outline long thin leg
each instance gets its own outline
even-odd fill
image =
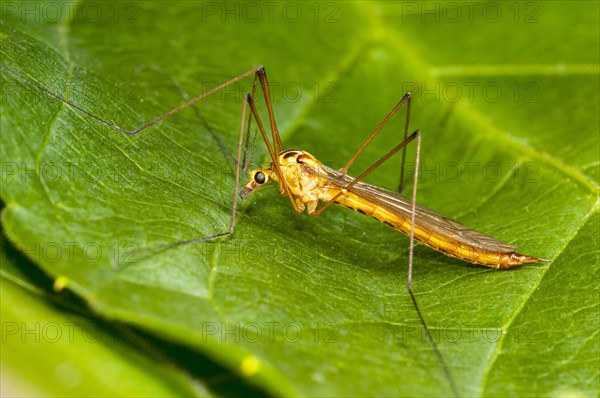
[[[405,127],[404,134],[404,139],[407,139],[408,127],[409,123],[410,109],[411,93],[407,92],[402,98],[386,116],[374,130],[361,145],[356,152],[347,163],[340,171],[345,174],[349,168],[368,145],[381,130],[389,121],[397,111],[401,108],[404,103],[408,103]],[[404,162],[405,156],[404,154],[401,170],[401,178],[403,177],[404,169]]]
[[[134,130],[125,133],[129,135],[134,135],[157,123],[171,115],[185,108],[202,99],[207,97],[236,82],[254,73],[258,73],[258,70],[263,67],[259,67],[248,71],[238,76],[233,78],[226,82],[202,94],[179,106],[173,109],[151,121]]]
[[[251,95],[247,94],[244,100],[242,122],[242,126],[245,122],[246,106],[249,105],[258,125],[269,152],[274,169],[280,179],[283,191],[289,198],[295,210],[299,212],[298,207],[284,181],[281,169],[277,160],[277,156],[282,147],[281,141],[274,117],[265,68],[261,66],[247,71],[192,99],[133,130],[128,130],[107,121],[49,91],[35,82],[0,64],[1,69],[30,85],[38,89],[58,101],[92,118],[107,127],[128,135],[134,135],[159,122],[177,112],[254,73],[255,79],[253,86],[253,94],[255,93],[256,79],[260,82],[268,112],[273,140],[273,146],[271,146],[256,109]],[[205,241],[228,235],[232,232],[235,219],[235,214],[227,232],[206,237],[183,240],[169,244],[148,248],[147,250],[163,249],[189,243]],[[239,176],[241,153],[241,147],[243,139],[243,132],[238,142],[238,156],[236,160],[236,168],[235,197],[232,213],[235,213],[237,205],[237,192],[239,188]],[[247,135],[249,135],[251,119],[248,119]],[[246,152],[243,159],[245,164],[246,158]]]
[[[242,111],[237,149],[237,154],[234,189],[233,192],[233,202],[231,210],[231,214],[229,224],[227,231],[208,236],[177,241],[161,245],[139,249],[137,252],[144,251],[158,251],[167,249],[187,244],[207,241],[230,235],[234,232],[236,218],[239,186],[240,168],[240,161],[242,158],[242,151],[245,127],[245,119],[247,112],[247,101],[243,100]]]
[[[284,193],[289,199],[296,212],[300,214],[300,211],[283,175],[278,159],[279,154],[283,148],[279,132],[277,128],[271,101],[267,77],[265,68],[262,66],[257,69],[256,74],[258,77],[264,97],[268,113],[270,123],[273,142],[273,150],[271,154],[272,163],[271,164],[272,168],[278,176],[280,185],[283,189]],[[249,103],[253,114],[258,123],[260,123],[260,119],[252,100]],[[264,130],[261,126],[261,133],[265,142],[268,146],[268,139]]]
[[[264,97],[267,108],[271,129],[273,140],[273,144],[275,152],[275,155],[278,155],[281,151],[283,149],[279,133],[277,128],[271,101],[270,96],[267,77],[265,68],[261,66],[262,67],[257,68],[256,74],[260,82]]]
[[[157,123],[171,115],[220,90],[254,73],[255,75],[255,82],[253,88],[253,92],[255,91],[256,81],[259,70],[264,72],[264,68],[260,67],[250,70],[194,98],[133,130],[127,130],[105,120],[49,91],[35,82],[0,64],[0,68],[19,79],[32,86],[40,90],[49,96],[70,107],[90,117],[104,125],[119,132],[129,135],[134,135]],[[162,250],[186,244],[211,240],[232,234],[235,226],[237,207],[239,186],[240,168],[240,161],[242,158],[242,149],[244,134],[245,120],[248,102],[246,97],[243,102],[237,150],[235,180],[233,195],[233,202],[231,212],[231,216],[227,231],[212,235],[203,237],[183,240],[153,247],[143,248],[137,251],[149,251]],[[250,119],[249,117],[247,131],[250,131]],[[244,152],[244,160],[247,156]]]
[[[420,152],[421,138],[421,134],[419,130],[417,130],[382,157],[364,172],[356,178],[324,205],[313,213],[311,215],[315,217],[319,215],[336,201],[336,199],[345,194],[347,190],[363,179],[388,159],[400,150],[405,149],[408,144],[415,139],[417,140],[416,158],[413,189],[411,213],[411,230],[409,240],[409,255],[408,274],[407,289],[412,293],[412,275],[413,263],[414,241],[414,234],[415,216],[418,175]]]
[[[161,67],[157,65],[142,65],[134,70],[134,75],[138,75],[142,72],[146,70],[152,71],[160,74],[166,77],[174,88],[178,91],[179,95],[187,102],[190,98],[189,94],[185,90],[177,81],[176,79]],[[217,133],[213,129],[208,122],[202,115],[200,110],[193,103],[189,106],[194,112],[204,127],[208,131],[224,154],[235,163],[236,160]]]
[[[350,188],[365,177],[401,149],[405,150],[407,145],[412,141],[416,139],[416,151],[415,168],[413,177],[414,181],[411,202],[411,228],[409,236],[409,249],[408,264],[407,289],[417,313],[423,329],[432,348],[444,372],[454,396],[459,397],[460,395],[457,386],[451,373],[441,353],[432,337],[428,327],[419,307],[412,288],[412,279],[414,255],[414,247],[415,241],[414,234],[416,202],[418,183],[418,175],[420,162],[421,142],[421,132],[417,130],[398,145],[390,151],[349,184],[339,193],[335,196],[322,207],[311,215],[315,216],[319,215],[339,197],[345,193],[344,191]]]
[[[400,177],[398,189],[399,194],[403,192],[404,186],[405,163],[406,157],[406,146],[403,150],[401,164]],[[404,95],[408,95],[406,114],[405,122],[404,135],[404,139],[406,139],[408,134],[409,124],[410,120],[411,102],[411,93],[409,92]]]
[[[274,148],[269,151],[272,161],[278,165],[277,160],[277,155],[281,151],[282,147],[280,136],[276,124],[269,92],[267,77],[265,68],[262,66],[257,67],[245,72],[194,98],[133,130],[128,130],[107,121],[49,91],[35,82],[0,64],[0,68],[19,79],[40,90],[51,97],[105,125],[110,128],[128,135],[134,135],[159,122],[175,113],[216,92],[254,73],[255,75],[255,81],[253,85],[253,97],[255,93],[256,79],[260,82],[268,112],[272,135]],[[268,139],[264,133],[263,137],[268,146]],[[248,135],[250,130],[250,120],[249,118],[248,131]],[[284,183],[286,192],[290,195],[289,191]],[[281,172],[278,166],[277,170],[280,176]],[[258,113],[254,111],[256,117],[258,117]]]
[[[416,201],[418,180],[418,176],[420,160],[421,136],[420,132],[418,130],[413,134],[416,134],[417,143],[416,147],[415,164],[415,169],[413,179],[414,183],[413,184],[412,200],[411,213],[411,223],[410,238],[409,251],[408,274],[407,287],[408,291],[412,293],[412,278],[413,264],[414,242],[415,217],[416,207]],[[404,151],[403,158],[404,156],[406,147],[404,147]]]
[[[128,135],[134,135],[159,122],[171,115],[185,108],[202,99],[207,97],[232,84],[252,74],[257,74],[259,70],[265,70],[262,66],[247,71],[194,98],[137,128],[132,130],[128,130],[107,121],[76,105],[65,99],[64,99],[48,90],[32,80],[25,77],[5,66],[0,65],[1,69],[41,91],[58,101],[88,116],[102,124],[112,129]]]
[[[280,187],[282,187],[285,195],[289,198],[292,205],[297,213],[300,213],[298,206],[286,183],[282,173],[281,168],[278,161],[277,154],[275,154],[274,149],[270,144],[267,135],[266,131],[262,123],[253,100],[251,96],[249,94],[245,95],[251,111],[255,119],[260,132],[264,140],[272,160],[271,165],[272,170],[277,174],[280,183]]]
[[[273,163],[278,166],[276,155],[274,153],[274,149],[270,143],[251,95],[252,94],[246,93],[243,102],[237,150],[235,181],[233,193],[233,201],[229,226],[227,231],[212,235],[198,238],[187,239],[156,246],[141,249],[138,251],[156,251],[163,250],[187,244],[202,242],[219,238],[233,234],[235,226],[238,198],[240,170],[241,170],[242,150],[244,138],[244,132],[250,131],[250,124],[251,118],[250,116],[246,127],[245,119],[248,106],[250,109],[250,113],[254,118],[264,140]],[[295,210],[299,211],[298,207],[286,185],[282,184]],[[280,169],[276,169],[278,174],[283,182]],[[243,148],[247,151],[247,145]],[[246,153],[243,158],[246,159]]]
[[[341,191],[330,200],[324,204],[321,208],[317,210],[313,213],[311,215],[316,217],[322,213],[326,209],[335,203],[336,199],[345,194],[344,191],[350,188],[363,179],[388,159],[400,150],[406,147],[409,143],[415,139],[417,139],[418,146],[420,143],[420,132],[417,130],[386,154],[350,183]]]
[[[242,163],[242,169],[246,171],[248,164],[252,162],[254,151],[254,147],[251,155],[251,159],[249,161],[247,158],[248,146],[250,142],[251,126],[251,122],[252,118],[248,118],[248,124],[246,134],[245,142],[244,155]],[[256,93],[256,87],[258,78],[258,74],[255,74],[253,82],[251,97],[254,98]],[[244,98],[244,102],[248,102],[245,96]]]
[[[419,168],[420,162],[421,140],[421,135],[418,129],[415,133],[417,134],[417,140],[415,162],[415,168],[413,178],[413,185],[411,213],[411,224],[409,250],[408,272],[407,283],[407,289],[429,342],[443,369],[451,389],[455,397],[459,397],[460,395],[458,388],[450,371],[441,353],[432,337],[426,322],[421,312],[412,288],[412,278],[414,254],[414,240],[415,218],[416,202]],[[403,159],[405,159],[404,150]]]
[[[127,130],[105,120],[49,91],[35,82],[0,64],[0,68],[47,94],[51,97],[109,127],[128,135],[134,135],[159,122],[175,113],[252,74],[255,73],[255,82],[253,86],[253,96],[255,91],[256,79],[258,78],[264,95],[270,122],[274,149],[269,145],[269,141],[263,129],[261,131],[266,144],[269,149],[269,153],[272,161],[276,166],[276,171],[280,177],[282,176],[277,159],[277,155],[281,151],[282,147],[280,136],[277,128],[270,97],[268,84],[265,67],[261,66],[247,71],[194,98],[133,130]],[[260,120],[251,96],[247,96],[244,101],[249,103],[256,120]],[[285,192],[290,198],[296,207],[288,188],[285,184],[282,184]],[[249,119],[248,130],[248,135],[250,130],[250,121]],[[244,164],[246,160],[244,154]]]
[[[420,162],[421,140],[421,132],[417,130],[385,155],[344,188],[347,190],[366,176],[401,149],[404,149],[403,160],[405,157],[405,151],[406,147],[412,140],[416,139],[416,149],[415,168],[413,177],[414,181],[411,202],[411,228],[409,238],[408,274],[407,279],[407,289],[417,313],[423,329],[432,348],[442,367],[454,396],[459,397],[460,395],[458,388],[450,371],[430,332],[425,320],[421,312],[412,288],[412,278],[414,255],[414,232],[415,220],[416,200],[418,184],[418,175]],[[312,215],[318,216],[340,196],[344,194],[343,190]]]
[[[145,248],[144,250],[151,251],[163,250],[179,246],[186,244],[202,242],[230,235],[233,233],[235,225],[238,199],[240,173],[242,157],[242,150],[244,138],[244,133],[246,130],[246,136],[249,136],[251,118],[250,116],[246,127],[245,119],[247,112],[247,107],[250,107],[251,114],[254,118],[264,140],[273,163],[277,166],[276,171],[280,177],[280,181],[284,180],[281,173],[274,150],[268,139],[267,134],[263,126],[251,94],[246,93],[243,102],[238,141],[237,150],[235,180],[233,195],[233,201],[230,221],[228,230],[214,235],[197,238],[188,239],[157,246]],[[286,185],[282,184],[295,210],[299,211],[298,207]],[[246,158],[246,154],[244,152],[244,162]],[[247,151],[247,144],[244,149]]]
[[[364,178],[401,149],[405,149],[408,144],[415,139],[417,140],[416,149],[416,156],[414,176],[414,180],[411,204],[411,229],[409,239],[409,253],[408,272],[407,289],[412,293],[412,276],[413,264],[414,242],[414,233],[416,200],[418,181],[418,175],[420,159],[421,135],[420,131],[417,130],[391,150],[355,179],[323,206],[312,214],[315,217],[319,215],[336,201],[336,199],[345,194],[345,191],[349,189]]]

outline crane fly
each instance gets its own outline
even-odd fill
[[[246,93],[243,102],[237,150],[236,176],[231,219],[228,230],[211,236],[182,240],[150,249],[163,249],[179,245],[216,239],[232,234],[234,230],[237,206],[237,193],[239,189],[240,169],[246,166],[246,155],[252,120],[255,120],[267,148],[271,162],[270,167],[248,170],[250,177],[238,194],[243,200],[272,182],[278,183],[281,194],[288,197],[295,211],[301,215],[305,209],[310,216],[317,217],[334,203],[369,216],[405,234],[410,237],[409,256],[408,289],[412,290],[413,245],[415,240],[447,255],[475,264],[497,269],[510,269],[524,264],[550,261],[517,253],[515,246],[500,241],[492,237],[468,228],[456,221],[416,204],[421,138],[419,129],[408,136],[411,99],[410,93],[406,93],[374,130],[342,169],[336,170],[325,165],[308,152],[298,149],[283,149],[273,110],[265,68],[261,66],[250,70],[192,99],[134,130],[126,130],[99,117],[49,91],[32,80],[1,64],[1,69],[35,87],[55,99],[111,128],[129,135],[135,135],[173,114],[250,75],[254,75],[253,93]],[[370,173],[397,152],[403,149],[400,177],[400,192],[403,186],[406,146],[416,140],[416,156],[412,200],[407,199],[399,193],[361,181]],[[364,172],[355,178],[348,175],[347,170],[396,112],[406,103],[406,114],[403,140]],[[271,144],[254,102],[258,81],[267,109],[272,139]],[[244,140],[246,144],[242,163],[242,149]],[[319,202],[325,203],[318,209]]]
[[[413,246],[415,240],[447,255],[476,264],[498,269],[514,268],[523,264],[549,261],[517,253],[516,247],[466,227],[458,222],[416,204],[416,190],[418,179],[421,134],[418,129],[408,137],[411,95],[407,92],[365,141],[346,165],[340,170],[333,169],[320,162],[308,152],[297,149],[283,150],[273,113],[268,88],[266,73],[263,67],[258,67],[255,75],[263,91],[270,121],[273,145],[271,145],[254,104],[253,95],[246,94],[246,100],[267,146],[271,161],[270,168],[249,170],[250,177],[239,194],[243,200],[272,181],[278,182],[281,194],[288,196],[296,212],[301,215],[305,209],[310,216],[317,216],[334,203],[367,215],[405,234],[410,237],[408,289],[411,290]],[[403,150],[400,181],[400,192],[402,188],[407,145],[415,139],[417,143],[412,201],[395,192],[361,181],[365,177],[398,151]],[[354,161],[391,118],[406,102],[406,120],[403,141],[385,155],[357,178],[350,177],[346,172]],[[319,202],[325,203],[318,209]]]
[[[49,96],[109,127],[122,133],[133,136],[173,114],[250,75],[255,75],[251,93],[245,93],[242,108],[238,142],[233,202],[228,230],[214,235],[183,240],[145,249],[160,250],[186,244],[213,240],[233,234],[235,226],[238,196],[245,199],[272,182],[277,183],[281,194],[288,197],[295,211],[300,215],[305,211],[315,218],[333,204],[337,204],[371,217],[409,236],[408,277],[407,288],[428,340],[443,368],[454,395],[459,396],[458,389],[422,315],[412,290],[412,273],[414,244],[415,240],[447,255],[472,263],[496,269],[510,269],[524,264],[550,261],[517,253],[516,247],[466,227],[455,221],[416,204],[421,142],[421,134],[418,129],[408,136],[410,115],[411,95],[407,92],[367,138],[343,168],[339,170],[328,167],[306,151],[298,149],[283,149],[275,119],[265,69],[261,66],[250,70],[192,99],[134,130],[127,130],[99,117],[51,92],[34,81],[1,64],[0,69],[40,90]],[[346,173],[356,159],[399,109],[406,104],[406,116],[402,141],[355,179]],[[240,170],[246,167],[247,154],[252,120],[256,123],[269,153],[270,167],[247,170],[250,177],[240,190]],[[370,173],[395,154],[403,150],[398,193],[361,181]],[[416,157],[411,200],[402,196],[407,144],[416,140]],[[270,141],[255,104],[257,83],[259,83],[266,105],[271,133]]]

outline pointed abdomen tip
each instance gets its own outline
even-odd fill
[[[551,260],[547,259],[537,258],[524,255],[517,253],[515,253],[511,255],[510,262],[511,265],[516,266],[523,264],[537,263],[546,262],[551,262]]]

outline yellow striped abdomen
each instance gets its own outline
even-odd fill
[[[472,246],[443,235],[443,230],[435,230],[423,226],[417,217],[415,221],[414,236],[417,241],[434,249],[456,258],[476,264],[498,269],[512,268],[527,263],[536,263],[542,260],[513,252],[484,250],[479,247]],[[371,217],[409,236],[411,232],[411,216],[410,212],[400,215],[374,204],[351,192],[347,192],[336,199],[336,203]]]

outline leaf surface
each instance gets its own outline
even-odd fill
[[[332,167],[341,167],[407,89],[413,91],[411,125],[424,133],[419,202],[481,231],[518,246],[520,252],[555,260],[502,273],[466,264],[418,246],[414,276],[418,302],[461,395],[558,395],[566,392],[594,396],[598,391],[598,350],[597,337],[598,293],[592,277],[598,273],[598,50],[598,35],[583,26],[598,28],[598,6],[568,7],[561,3],[542,3],[537,24],[516,23],[508,17],[494,24],[480,19],[473,23],[487,34],[463,36],[474,25],[427,22],[398,3],[318,3],[319,17],[307,4],[297,24],[282,16],[255,22],[211,14],[204,4],[135,2],[135,24],[105,17],[93,22],[82,13],[88,3],[82,2],[75,16],[56,26],[9,18],[2,31],[2,64],[107,121],[131,130],[183,102],[183,90],[191,97],[261,63],[267,67],[278,124],[285,146],[305,149]],[[379,223],[343,209],[329,210],[318,218],[299,217],[275,189],[261,191],[239,207],[235,234],[223,239],[161,251],[130,254],[127,250],[220,233],[227,229],[232,200],[235,149],[243,92],[251,90],[251,78],[133,137],[127,137],[70,108],[2,70],[3,226],[12,243],[50,275],[67,277],[69,287],[105,317],[138,324],[155,334],[201,351],[271,393],[290,395],[341,395],[440,396],[452,393],[443,367],[429,345],[405,287],[407,239]],[[401,139],[402,117],[397,117],[354,164],[350,172],[356,176]],[[368,179],[387,188],[397,183],[397,163],[390,162]],[[269,165],[259,135],[254,152],[254,165]],[[580,31],[572,46],[556,47],[566,29]],[[554,339],[559,333],[570,345],[562,350]],[[565,303],[565,285],[577,293]],[[325,23],[325,12],[333,11],[336,22]],[[112,38],[110,42],[98,39],[99,32]],[[535,51],[525,44],[535,38]],[[550,342],[549,350],[534,349]]]

